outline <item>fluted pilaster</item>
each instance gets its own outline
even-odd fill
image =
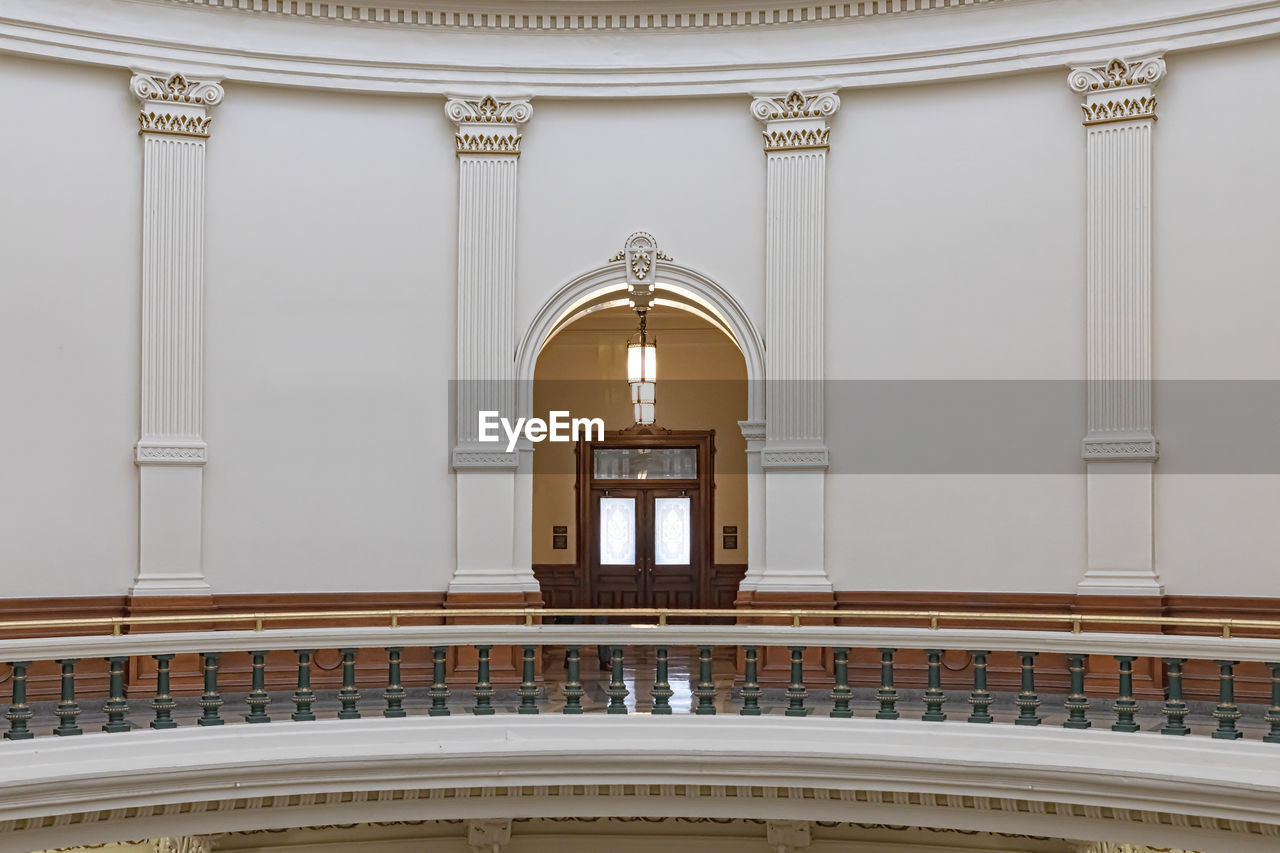
[[[751,113],[765,124],[763,137],[766,154],[765,319],[767,348],[766,365],[769,387],[766,402],[767,442],[761,457],[762,467],[823,468],[827,464],[823,418],[823,333],[826,158],[830,134],[827,119],[837,111],[841,102],[835,93],[808,95],[796,91],[785,96],[756,98]]]
[[[1087,187],[1086,197],[1087,403],[1087,432],[1081,446],[1086,463],[1088,567],[1077,589],[1083,594],[1161,594],[1162,588],[1155,569],[1153,546],[1153,466],[1159,452],[1152,417],[1152,356],[1151,323],[1152,285],[1152,135],[1156,117],[1155,85],[1165,74],[1165,62],[1157,56],[1131,61],[1117,58],[1101,65],[1072,68],[1067,81],[1072,90],[1083,95],[1083,123],[1086,129]]]
[[[207,109],[221,101],[224,89],[215,82],[190,80],[179,74],[164,76],[134,74],[130,88],[141,101],[139,120],[143,146],[142,324],[141,436],[136,449],[137,464],[204,465],[207,450],[203,438],[203,310],[205,179],[205,148],[211,122]]]
[[[140,436],[135,448],[135,461],[140,467],[139,571],[132,590],[134,594],[172,594],[208,593],[201,566],[202,506],[202,471],[208,453],[203,436],[203,343],[205,174],[206,143],[212,121],[208,110],[223,99],[223,88],[215,81],[191,79],[181,74],[135,73],[130,90],[140,100],[139,123],[143,146],[142,292],[141,389]],[[153,471],[155,465],[189,470]]]
[[[449,587],[450,595],[535,593],[539,588],[531,567],[532,460],[529,446],[507,453],[503,443],[479,442],[478,412],[495,411],[513,420],[518,416],[514,354],[517,342],[515,332],[517,171],[522,127],[533,115],[529,100],[501,100],[488,96],[477,99],[451,98],[445,105],[446,116],[457,125],[455,139],[459,167],[457,317],[456,443],[450,459],[457,474],[457,567]]]
[[[487,97],[477,100],[449,99],[445,112],[457,125],[456,142],[459,166],[458,271],[457,294],[458,326],[457,443],[452,456],[454,468],[516,468],[516,455],[478,441],[478,411],[498,411],[514,419],[516,404],[513,356],[515,344],[515,270],[517,170],[521,136],[519,129],[533,114],[528,100],[502,101]]]
[[[1085,96],[1083,107],[1087,150],[1087,323],[1088,433],[1083,442],[1083,456],[1089,460],[1155,460],[1157,453],[1151,409],[1151,139],[1156,115],[1154,84],[1164,76],[1165,64],[1159,57],[1130,62],[1116,58],[1105,65],[1075,68],[1068,77],[1071,88]]]
[[[825,475],[828,459],[823,422],[826,161],[830,136],[829,118],[840,108],[837,94],[792,92],[778,97],[758,97],[751,104],[752,115],[764,123],[763,139],[766,162],[765,293],[766,377],[764,441],[759,444],[758,463],[763,483],[763,502],[748,509],[765,523],[751,522],[756,535],[750,543],[748,576],[743,585],[757,603],[799,601],[812,606],[824,606],[833,589],[824,567]]]

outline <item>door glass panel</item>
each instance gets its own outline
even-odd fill
[[[697,477],[697,448],[596,448],[593,452],[593,470],[595,479],[693,479]]]
[[[655,498],[654,527],[655,549],[655,564],[660,565],[686,565],[690,563],[691,538],[690,497],[678,497],[676,498]]]
[[[636,545],[635,498],[600,497],[600,564],[605,565],[634,565]]]

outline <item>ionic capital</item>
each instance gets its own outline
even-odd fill
[[[810,94],[793,91],[785,95],[756,97],[752,102],[751,111],[754,117],[766,124],[763,132],[765,152],[828,148],[830,132],[827,119],[838,111],[840,104],[839,96],[833,92]]]
[[[1155,56],[1132,61],[1116,58],[1102,65],[1074,67],[1068,75],[1068,84],[1072,90],[1085,96],[1082,106],[1085,126],[1121,121],[1154,120],[1156,116],[1155,84],[1164,77],[1166,70],[1165,62],[1161,57]]]
[[[532,116],[532,107],[529,99],[499,100],[491,95],[479,99],[451,98],[446,101],[445,110],[447,117],[457,125],[456,138],[457,154],[476,154],[519,155],[521,137],[519,126],[527,122]]]
[[[211,120],[207,109],[220,103],[224,95],[224,90],[217,80],[198,80],[179,73],[159,74],[136,72],[131,80],[130,90],[141,101],[139,134],[151,133],[208,138]]]

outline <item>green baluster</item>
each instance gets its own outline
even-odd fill
[[[894,684],[894,675],[893,660],[896,649],[881,648],[881,685],[877,693],[877,697],[880,707],[875,716],[879,719],[897,720],[900,715],[896,708],[898,694]]]
[[[694,693],[698,700],[695,715],[714,715],[716,711],[714,703],[715,695],[715,689],[713,679],[713,671],[712,646],[699,646],[699,681]]]
[[[993,718],[988,709],[992,703],[992,698],[988,688],[988,667],[987,658],[990,652],[983,650],[969,652],[973,659],[973,688],[968,699],[973,712],[968,716],[967,721],[973,723],[985,724],[993,722]]]
[[[517,713],[524,714],[539,714],[536,703],[537,689],[535,678],[535,656],[537,646],[523,646],[523,669],[522,682],[518,690],[521,702]]]
[[[579,714],[584,713],[580,703],[584,692],[580,679],[580,650],[578,646],[568,646],[566,650],[566,682],[564,687],[565,705],[563,709],[563,714]]]
[[[1086,716],[1089,706],[1088,700],[1084,692],[1085,656],[1080,654],[1069,654],[1068,659],[1071,682],[1071,691],[1064,704],[1069,716],[1063,723],[1063,727],[1071,729],[1087,729],[1091,727],[1091,723]]]
[[[295,650],[298,657],[297,688],[292,698],[296,708],[290,717],[295,721],[314,721],[316,718],[312,710],[312,706],[315,700],[315,695],[311,687],[310,674],[311,660],[315,650]]]
[[[204,662],[204,691],[199,700],[198,704],[202,709],[202,716],[196,721],[199,726],[222,726],[225,721],[221,719],[218,712],[223,703],[217,687],[218,663],[221,653],[207,652],[203,654]]]
[[[624,675],[623,647],[614,645],[611,649],[611,679],[606,693],[610,699],[607,709],[607,714],[628,714],[625,700],[629,693],[625,684]]]
[[[941,680],[940,671],[942,650],[929,648],[926,652],[928,664],[927,677],[927,688],[924,692],[923,699],[926,705],[926,710],[922,717],[922,721],[946,721],[946,715],[942,709],[945,702],[945,694],[941,688]]]
[[[406,693],[402,684],[401,671],[401,663],[403,647],[388,647],[386,650],[388,654],[388,685],[383,695],[386,705],[382,715],[387,718],[403,718],[408,715],[403,706]]]
[[[4,733],[4,739],[15,740],[33,739],[34,735],[28,728],[28,721],[34,716],[27,702],[27,670],[32,665],[30,661],[9,662],[12,672],[12,697],[10,705],[4,717],[10,722],[10,729]]]
[[[443,646],[433,647],[433,682],[427,693],[432,703],[428,712],[429,716],[450,716],[450,711],[446,703],[451,693],[446,684],[446,655],[447,647]]]
[[[265,659],[267,651],[250,651],[252,660],[251,689],[245,700],[250,712],[244,716],[247,723],[265,723],[270,722],[270,717],[265,710],[270,701],[270,697],[265,688]]]
[[[1242,716],[1234,701],[1234,676],[1233,669],[1237,662],[1231,661],[1215,661],[1220,668],[1219,685],[1219,702],[1212,714],[1218,721],[1218,728],[1212,733],[1212,737],[1222,739],[1238,739],[1243,735],[1236,727],[1236,721]]]
[[[60,736],[70,736],[79,735],[84,732],[76,723],[81,710],[76,700],[74,680],[74,668],[79,659],[61,659],[57,661],[61,666],[61,692],[60,701],[55,709],[55,713],[59,720],[59,724],[53,729],[53,734]]]
[[[803,654],[806,648],[802,646],[789,646],[790,654],[791,672],[790,683],[785,694],[790,703],[784,713],[787,716],[806,716],[812,711],[804,706],[804,702],[808,694],[804,684],[803,675]]]
[[[673,693],[668,680],[668,648],[660,645],[656,650],[655,684],[652,691],[653,705],[651,713],[655,715],[669,715],[673,712],[669,701]]]
[[[124,719],[128,711],[128,706],[124,696],[124,666],[129,658],[121,656],[113,656],[104,659],[109,662],[109,697],[105,704],[103,709],[107,716],[107,722],[102,726],[102,731],[114,733],[129,731],[131,727]]]
[[[1189,710],[1183,699],[1182,669],[1185,659],[1167,657],[1164,661],[1167,667],[1168,679],[1168,695],[1162,710],[1167,722],[1159,731],[1166,735],[1186,735],[1190,733],[1190,729],[1184,722]]]
[[[156,693],[151,705],[155,717],[149,724],[151,728],[159,730],[176,728],[177,724],[171,716],[176,704],[171,694],[170,678],[171,674],[171,662],[175,656],[171,654],[152,655],[157,664],[157,670]]]
[[[1019,652],[1021,660],[1021,689],[1015,700],[1015,704],[1019,707],[1020,712],[1015,721],[1015,725],[1034,726],[1040,725],[1042,721],[1036,712],[1040,704],[1039,698],[1035,691],[1034,672],[1034,662],[1037,652]]]
[[[339,649],[343,657],[342,670],[342,686],[338,693],[338,697],[341,706],[338,715],[338,719],[359,719],[361,715],[357,706],[360,695],[355,685],[355,658],[358,650],[354,648]]]
[[[1271,673],[1271,705],[1263,718],[1270,726],[1269,732],[1263,737],[1263,741],[1270,743],[1280,743],[1280,663],[1268,663]]]
[[[834,707],[829,716],[833,718],[850,718],[854,715],[850,708],[850,703],[852,692],[848,683],[848,647],[833,648],[835,669],[835,684],[831,692]]]
[[[475,703],[473,707],[473,714],[478,716],[495,714],[491,703],[493,688],[490,679],[490,653],[492,646],[488,645],[477,645],[476,648],[478,656],[476,681],[474,691]]]
[[[1133,697],[1133,656],[1114,656],[1119,663],[1119,694],[1113,708],[1117,715],[1117,722],[1112,725],[1112,731],[1129,732],[1140,731],[1140,726],[1133,720],[1138,707]]]
[[[745,654],[744,681],[741,691],[742,704],[740,715],[749,716],[760,716],[759,698],[761,690],[758,680],[758,648],[754,646],[748,646],[744,648]]]

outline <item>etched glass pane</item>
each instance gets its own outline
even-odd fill
[[[655,498],[655,521],[654,526],[655,548],[655,564],[660,565],[686,565],[690,563],[691,535],[690,506],[690,497],[678,497],[676,498]]]
[[[697,477],[697,448],[598,448],[593,451],[593,469],[595,479],[693,479]]]
[[[635,498],[625,498],[601,497],[600,502],[600,564],[605,565],[635,565]]]

